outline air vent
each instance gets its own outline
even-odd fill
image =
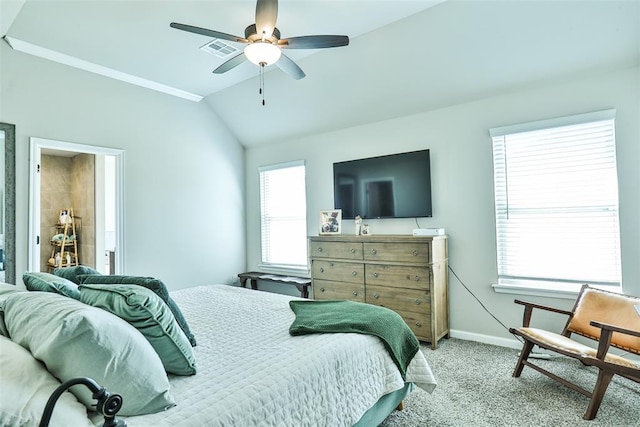
[[[214,39],[203,46],[202,45],[200,49],[213,54],[221,58],[225,58],[236,54],[240,50],[224,42],[219,39]]]

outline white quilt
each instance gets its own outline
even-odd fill
[[[403,387],[404,383],[395,365],[378,338],[359,334],[319,334],[291,337],[288,330],[295,317],[287,302],[293,297],[221,285],[212,285],[173,291],[172,296],[183,312],[197,340],[195,350],[198,373],[191,377],[169,376],[177,406],[158,414],[123,418],[130,427],[153,426],[314,426],[352,426],[383,395]],[[437,383],[424,356],[420,351],[408,367],[407,380],[431,393]]]

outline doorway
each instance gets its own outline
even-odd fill
[[[79,264],[87,265],[104,274],[118,274],[124,271],[123,230],[123,150],[31,137],[30,142],[30,183],[29,230],[29,253],[28,262],[30,271],[52,271],[49,259],[52,250],[50,242],[59,212],[76,206],[77,229]]]

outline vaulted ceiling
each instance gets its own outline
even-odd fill
[[[549,80],[568,78],[576,73],[599,72],[640,63],[640,1],[466,1],[450,0],[376,1],[356,0],[310,1],[280,0],[277,25],[284,37],[318,34],[341,34],[351,37],[351,45],[334,49],[286,51],[307,74],[303,80],[294,80],[274,66],[268,67],[264,80],[266,105],[260,103],[258,67],[247,62],[219,76],[211,71],[226,60],[199,49],[213,39],[169,28],[169,22],[178,22],[243,36],[245,27],[255,22],[255,1],[180,0],[114,1],[2,1],[2,32],[13,48],[188,99],[208,103],[243,144],[248,147],[398,117],[476,99]],[[227,43],[242,50],[243,44]]]

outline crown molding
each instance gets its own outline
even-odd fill
[[[142,87],[196,102],[202,101],[203,96],[189,92],[153,81],[126,73],[81,59],[18,39],[5,34],[4,38],[12,49],[25,53],[80,69],[114,79],[122,81]]]

